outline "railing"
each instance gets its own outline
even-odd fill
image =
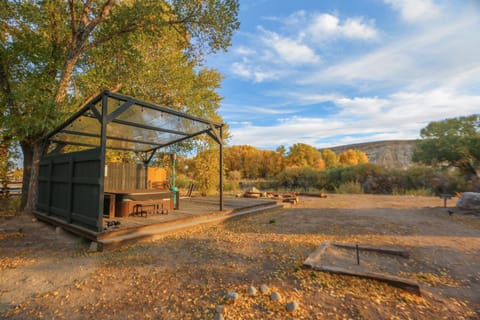
[[[0,195],[4,197],[7,197],[11,195],[20,195],[22,192],[22,181],[0,181]]]

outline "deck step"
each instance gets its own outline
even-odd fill
[[[224,214],[220,213],[217,215],[202,217],[176,223],[171,223],[163,225],[159,225],[154,228],[136,230],[132,230],[131,232],[111,237],[98,240],[99,250],[104,250],[128,243],[141,240],[159,238],[172,233],[178,231],[201,225],[222,222],[237,217],[249,214],[261,213],[278,209],[283,208],[283,205],[279,204],[271,204],[264,206],[259,206],[242,210],[238,210],[228,214]]]

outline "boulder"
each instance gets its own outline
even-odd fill
[[[480,210],[480,193],[472,192],[464,192],[459,199],[456,204],[456,205],[459,209],[470,210]]]

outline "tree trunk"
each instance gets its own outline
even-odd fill
[[[42,145],[40,141],[32,142],[24,142],[26,141],[20,143],[23,154],[23,166],[24,170],[23,174],[22,195],[20,211],[26,214],[32,214],[35,208],[38,192],[38,186],[39,164],[42,152]]]
[[[65,99],[69,83],[71,79],[71,76],[75,67],[76,62],[78,61],[78,57],[73,57],[75,58],[69,59],[65,62],[64,70],[61,78],[59,83],[57,92],[55,96],[55,102],[61,104]]]

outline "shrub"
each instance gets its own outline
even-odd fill
[[[320,172],[310,167],[294,167],[283,170],[280,174],[277,175],[276,180],[277,188],[284,188],[290,190],[301,190],[306,191],[318,188],[321,180],[321,176]]]
[[[183,174],[180,174],[175,177],[175,186],[179,188],[185,189],[188,188],[189,184],[190,184],[190,180],[187,176]]]
[[[340,185],[339,187],[335,188],[335,193],[342,194],[362,194],[364,193],[362,187],[362,185],[358,182],[354,181],[350,181]]]

